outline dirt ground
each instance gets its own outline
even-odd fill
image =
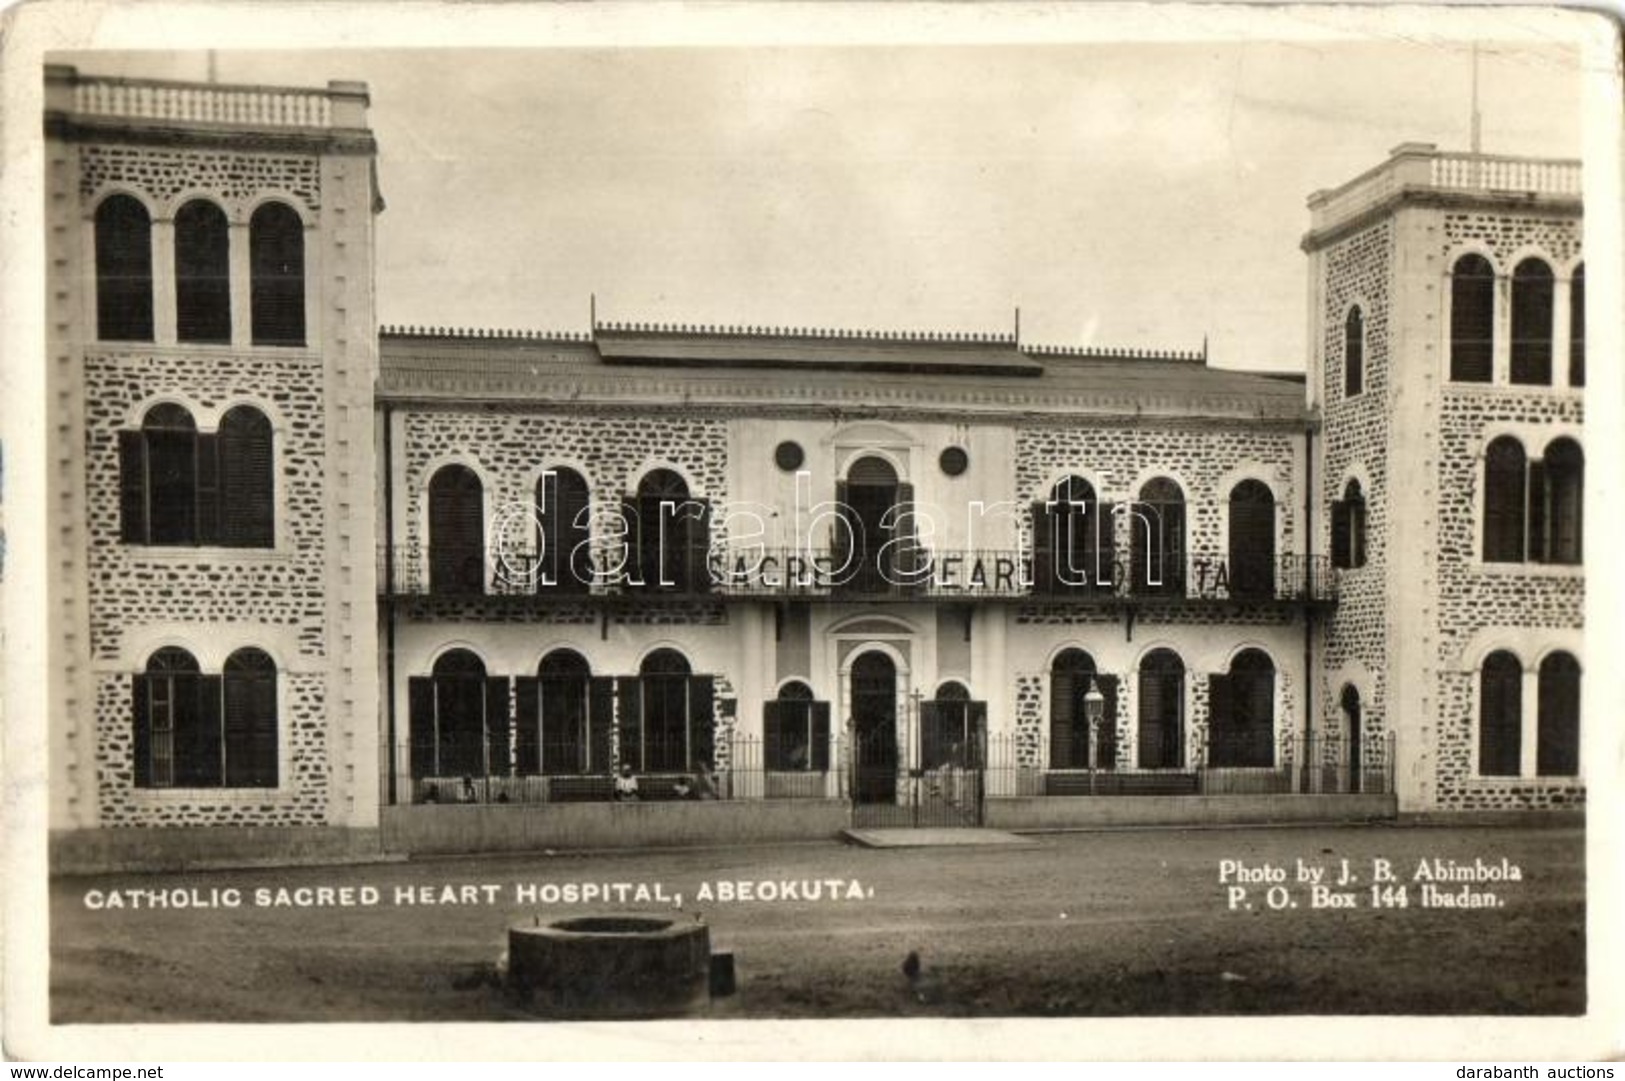
[[[830,843],[750,848],[462,858],[349,867],[59,879],[52,884],[51,1012],[54,1022],[486,1020],[523,1017],[490,978],[512,922],[621,910],[675,912],[671,905],[521,902],[519,884],[642,883],[685,895],[681,920],[701,915],[711,928],[712,948],[735,953],[738,991],[710,1006],[711,1017],[1084,1016],[1215,1014],[1575,1014],[1585,1011],[1584,845],[1580,830],[1354,827],[1077,833],[1042,836],[1034,846],[871,850]],[[1522,881],[1481,883],[1501,907],[1466,909],[1420,908],[1419,859],[1518,865]],[[837,880],[840,900],[698,901],[702,883]],[[110,890],[241,890],[237,908],[91,909]],[[365,885],[380,891],[375,906],[257,907],[253,891]],[[1222,860],[1281,867],[1293,907],[1270,909],[1264,884],[1247,886],[1250,908],[1229,906]],[[1294,880],[1299,858],[1335,877],[1345,857],[1358,878],[1353,910],[1311,907],[1310,890]],[[1371,906],[1372,859],[1390,859],[1408,895],[1405,908]],[[397,904],[395,889],[412,886],[441,900],[446,886],[476,886],[477,903]],[[921,973],[911,981],[901,969],[910,950],[918,953]]]

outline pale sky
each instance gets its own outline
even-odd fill
[[[1372,36],[1368,41],[952,46],[338,50],[215,54],[219,81],[323,85],[330,77],[368,82],[386,211],[378,221],[378,312],[381,323],[585,331],[591,292],[603,320],[1007,332],[1019,304],[1026,343],[1197,349],[1207,335],[1215,365],[1301,371],[1306,333],[1306,261],[1299,249],[1309,192],[1349,180],[1407,140],[1468,148],[1472,65],[1470,44]],[[1485,151],[1577,158],[1581,127],[1578,52],[1568,46],[1485,44],[1479,65]],[[203,78],[205,53],[78,53],[60,57],[88,72]]]

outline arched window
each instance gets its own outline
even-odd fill
[[[468,467],[454,464],[441,467],[430,480],[428,509],[430,592],[440,594],[483,593],[485,572],[483,488],[479,477]]]
[[[259,649],[245,648],[231,654],[223,665],[225,780],[226,787],[276,787],[278,779],[277,746],[277,675],[275,663],[269,655]]]
[[[115,194],[100,202],[94,215],[97,304],[97,337],[107,341],[153,341],[153,277],[150,216],[141,201],[127,195]]]
[[[205,440],[205,453],[200,455],[200,438],[193,418],[183,406],[165,402],[147,410],[140,430],[120,432],[120,485],[121,537],[127,544],[186,545],[199,544],[200,460],[212,461],[213,439]],[[214,469],[204,469],[208,495],[213,495]],[[207,526],[217,519],[213,513],[204,514]]]
[[[1570,653],[1554,652],[1544,659],[1539,669],[1538,701],[1537,774],[1541,776],[1574,776],[1579,775],[1580,665]]]
[[[894,467],[882,457],[867,455],[852,463],[845,478],[837,483],[837,506],[843,522],[834,531],[833,555],[834,581],[844,588],[863,594],[894,593],[913,580],[917,571],[911,539],[913,535],[913,485],[902,483]]]
[[[1530,531],[1536,558],[1552,564],[1577,565],[1582,563],[1584,462],[1582,449],[1574,440],[1564,437],[1553,441],[1546,448],[1543,461],[1530,464]]]
[[[776,700],[764,704],[765,767],[772,771],[804,771],[823,772],[828,770],[830,733],[830,704],[825,701],[816,701],[811,687],[799,681],[792,681],[781,687]]]
[[[1273,598],[1275,594],[1275,497],[1268,486],[1257,480],[1245,480],[1232,489],[1229,500],[1228,577],[1229,595],[1234,598]]]
[[[1169,478],[1155,478],[1144,485],[1130,515],[1131,541],[1131,588],[1133,592],[1148,595],[1183,595],[1185,588],[1185,504],[1182,489]]]
[[[1092,484],[1080,477],[1065,477],[1054,486],[1048,500],[1035,503],[1032,509],[1034,576],[1035,588],[1044,593],[1072,593],[1109,589],[1113,581],[1113,529],[1110,505],[1098,503]]]
[[[1552,381],[1554,279],[1550,267],[1539,258],[1529,258],[1520,262],[1514,270],[1512,286],[1512,329],[1510,381],[1515,384],[1550,385]]]
[[[708,558],[710,509],[705,501],[691,497],[684,479],[671,469],[655,469],[642,477],[635,496],[625,508],[628,530],[628,543],[635,556],[627,561],[627,570],[637,575],[635,582],[647,590],[686,593],[708,592],[710,585]]]
[[[1345,684],[1340,695],[1340,704],[1344,717],[1344,735],[1346,742],[1345,762],[1347,772],[1343,790],[1350,793],[1360,793],[1362,789],[1362,765],[1363,709],[1358,689],[1351,684]]]
[[[223,676],[203,675],[195,658],[185,650],[168,646],[155,652],[133,682],[134,718],[134,779],[137,787],[175,788],[275,788],[278,782],[276,669],[273,660],[260,649],[239,649],[226,660]]]
[[[1522,664],[1515,655],[1507,651],[1496,651],[1485,658],[1480,675],[1479,776],[1518,776],[1521,768],[1522,704]]]
[[[1209,741],[1208,764],[1215,767],[1272,767],[1274,763],[1274,703],[1275,669],[1270,657],[1261,650],[1245,649],[1234,658],[1228,674],[1209,676]]]
[[[1147,654],[1141,663],[1138,676],[1138,729],[1137,738],[1139,767],[1145,769],[1179,769],[1184,767],[1184,665],[1179,655],[1170,649],[1156,649]]]
[[[1348,311],[1344,328],[1344,397],[1352,397],[1362,393],[1363,387],[1364,348],[1365,344],[1363,314],[1359,306],[1354,306]]]
[[[151,654],[143,673],[136,675],[133,682],[134,716],[133,744],[134,758],[134,782],[137,787],[189,786],[196,783],[199,773],[194,759],[200,750],[206,758],[210,749],[202,737],[219,726],[219,681],[212,686],[214,711],[210,716],[210,699],[196,659],[183,649],[168,647]]]
[[[250,303],[252,340],[255,345],[299,346],[306,344],[303,223],[294,209],[280,202],[267,202],[255,210],[250,222],[249,233],[251,286]]]
[[[1052,661],[1050,695],[1050,769],[1085,769],[1090,767],[1090,734],[1086,698],[1092,682],[1104,698],[1101,720],[1095,732],[1094,768],[1110,769],[1116,766],[1118,677],[1099,673],[1091,655],[1081,649],[1065,649]]]
[[[1491,264],[1481,255],[1467,254],[1456,261],[1451,274],[1451,380],[1459,382],[1490,382],[1493,374],[1494,305],[1495,277]]]
[[[1585,269],[1582,263],[1575,268],[1571,281],[1570,292],[1569,359],[1569,382],[1572,387],[1583,387],[1585,383]]]
[[[529,726],[522,728],[518,758],[520,772],[579,774],[589,772],[591,737],[589,718],[589,693],[590,665],[580,654],[568,649],[556,649],[547,654],[539,664],[539,723],[534,729]],[[532,731],[540,735],[536,748],[539,758],[533,767],[526,738]],[[600,768],[608,769],[607,760]]]
[[[426,801],[458,801],[467,798],[466,789],[454,782],[509,774],[511,761],[508,681],[501,677],[487,677],[485,663],[469,650],[452,649],[439,656],[429,676],[409,679],[409,714],[412,777],[426,782],[419,787],[419,798]]]
[[[713,766],[714,718],[714,679],[709,675],[692,676],[689,662],[673,649],[658,649],[645,658],[636,679],[621,680],[617,688],[620,729],[620,762],[631,765],[636,772],[690,772],[702,764]]]
[[[206,200],[195,199],[182,206],[175,216],[175,281],[177,312],[177,337],[180,342],[229,343],[231,339],[229,232],[226,216],[219,206]]]
[[[274,491],[272,429],[269,420],[257,410],[248,406],[238,406],[228,411],[222,419],[219,430],[219,486],[222,502],[220,517],[222,544],[235,547],[274,547]]]
[[[1367,508],[1362,489],[1357,480],[1350,479],[1345,487],[1342,499],[1333,503],[1331,520],[1332,534],[1332,560],[1335,567],[1346,569],[1362,567],[1366,561]]]
[[[540,527],[537,586],[540,591],[582,593],[587,591],[593,579],[590,541],[589,496],[586,481],[574,470],[561,468],[544,472],[537,485],[537,515]]]
[[[986,725],[986,702],[973,701],[967,688],[961,682],[949,680],[940,686],[934,699],[921,703],[921,764],[924,769],[931,770],[947,766],[963,768],[981,768]]]
[[[1526,459],[1522,444],[1515,438],[1504,436],[1493,441],[1486,450],[1484,481],[1484,503],[1485,513],[1483,558],[1485,562],[1521,562],[1525,559]]]

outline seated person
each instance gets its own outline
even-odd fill
[[[694,798],[702,800],[714,800],[719,799],[715,778],[708,763],[701,762],[694,786]]]
[[[694,788],[688,776],[682,774],[672,783],[672,793],[674,798],[681,800],[693,798]]]
[[[639,800],[639,788],[637,779],[634,775],[630,764],[624,764],[614,782],[614,796],[617,801],[627,802]]]

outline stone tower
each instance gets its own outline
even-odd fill
[[[365,85],[339,82],[311,89],[102,78],[46,67],[49,451],[52,642],[49,733],[53,862],[69,866],[84,845],[173,845],[182,854],[226,842],[220,826],[252,826],[273,845],[348,843],[378,823],[378,769],[372,391],[377,366],[373,274],[375,216],[381,209]]]
[[[1369,749],[1376,740],[1396,740],[1400,810],[1498,810],[1577,804],[1585,798],[1578,755],[1584,582],[1580,539],[1583,483],[1584,283],[1579,162],[1445,153],[1428,144],[1404,144],[1381,164],[1339,188],[1310,196],[1311,227],[1302,244],[1310,259],[1309,406],[1324,418],[1315,480],[1324,542],[1341,569],[1341,603],[1326,624],[1321,709],[1327,731],[1351,734]]]

